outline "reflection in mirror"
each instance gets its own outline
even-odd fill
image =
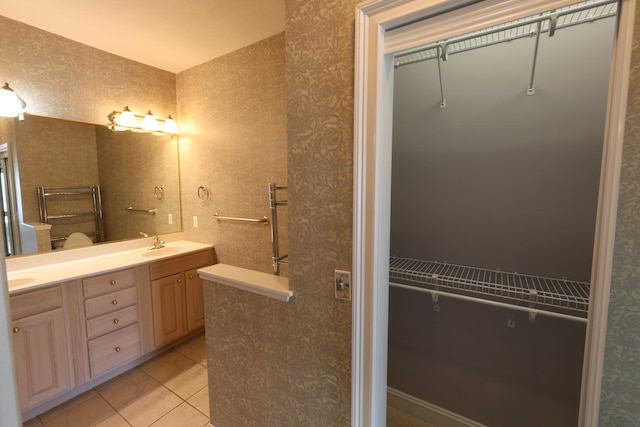
[[[95,222],[93,216],[51,219],[51,230],[43,232],[50,235],[44,242],[39,225],[41,217],[36,187],[87,187],[99,184],[101,191],[104,241],[138,238],[141,231],[151,235],[181,231],[181,214],[179,194],[178,141],[167,136],[128,132],[113,132],[103,126],[29,115],[22,122],[14,121],[13,155],[15,164],[17,202],[15,212],[20,223],[22,254],[62,247],[67,236],[76,231],[89,235],[94,242],[102,240],[95,235]],[[47,200],[50,216],[63,216],[91,210],[90,199],[80,200],[75,196],[64,196],[55,202]]]

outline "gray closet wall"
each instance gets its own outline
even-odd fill
[[[612,43],[615,20],[610,18],[561,30],[552,38],[541,36],[535,80],[536,95],[526,96],[533,56],[534,38],[521,39],[454,55],[441,65],[447,107],[441,110],[437,65],[433,60],[396,68],[394,95],[392,205],[391,253],[400,256],[506,270],[552,277],[567,277],[574,280],[589,281],[590,273]]]

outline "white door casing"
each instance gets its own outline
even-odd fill
[[[490,0],[479,2],[460,0],[371,0],[358,5],[356,12],[355,59],[354,172],[353,299],[352,353],[352,427],[383,427],[386,423],[386,375],[387,353],[389,232],[390,227],[391,141],[393,90],[393,54],[402,50],[575,3],[577,0]],[[579,426],[597,426],[612,258],[629,75],[635,4],[634,0],[621,0],[618,14],[619,24],[614,51],[610,85],[593,260],[590,305],[583,373]]]

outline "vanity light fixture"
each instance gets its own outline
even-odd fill
[[[110,123],[109,128],[113,131],[128,131],[152,133],[158,135],[177,135],[178,131],[175,120],[170,115],[164,120],[156,118],[149,109],[145,116],[135,115],[127,106],[121,111],[114,111],[107,116]]]
[[[10,88],[8,83],[5,83],[3,87],[0,90],[0,117],[17,117],[21,120],[24,120],[24,111],[26,107],[26,102],[23,100]]]

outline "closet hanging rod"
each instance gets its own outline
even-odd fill
[[[437,299],[438,296],[442,296],[472,302],[498,307],[525,312],[529,313],[530,316],[539,314],[551,317],[574,321],[582,323],[586,323],[587,319],[581,317],[560,313],[534,308],[521,306],[490,300],[483,299],[470,296],[462,295],[439,290],[435,290],[408,285],[393,282],[389,282],[390,286],[429,294]]]
[[[241,222],[246,222],[253,223],[268,224],[269,220],[266,216],[258,219],[250,218],[231,217],[221,216],[217,213],[215,213],[212,217],[218,220],[234,221]]]
[[[617,0],[600,0],[595,2],[567,8],[559,11],[557,10],[546,12],[537,16],[527,18],[511,23],[491,27],[471,33],[466,34],[408,49],[396,55],[394,59],[396,67],[402,66],[435,58],[435,56],[412,59],[402,60],[403,58],[423,52],[436,49],[436,54],[441,56],[443,60],[448,60],[448,54],[472,49],[460,49],[459,51],[449,52],[448,47],[455,43],[459,43],[526,26],[536,24],[539,22],[550,21],[552,24],[548,30],[542,30],[542,32],[549,31],[552,37],[555,32],[556,28],[562,28],[612,16],[615,16]],[[558,17],[610,5],[614,5],[612,12],[596,17],[590,17],[580,22],[572,22],[558,26],[555,25]],[[512,40],[519,37],[510,37],[493,42],[488,42],[480,46],[472,47],[476,48],[490,45]],[[520,37],[528,37],[531,33],[526,33]],[[438,47],[443,47],[441,52],[437,50]]]

